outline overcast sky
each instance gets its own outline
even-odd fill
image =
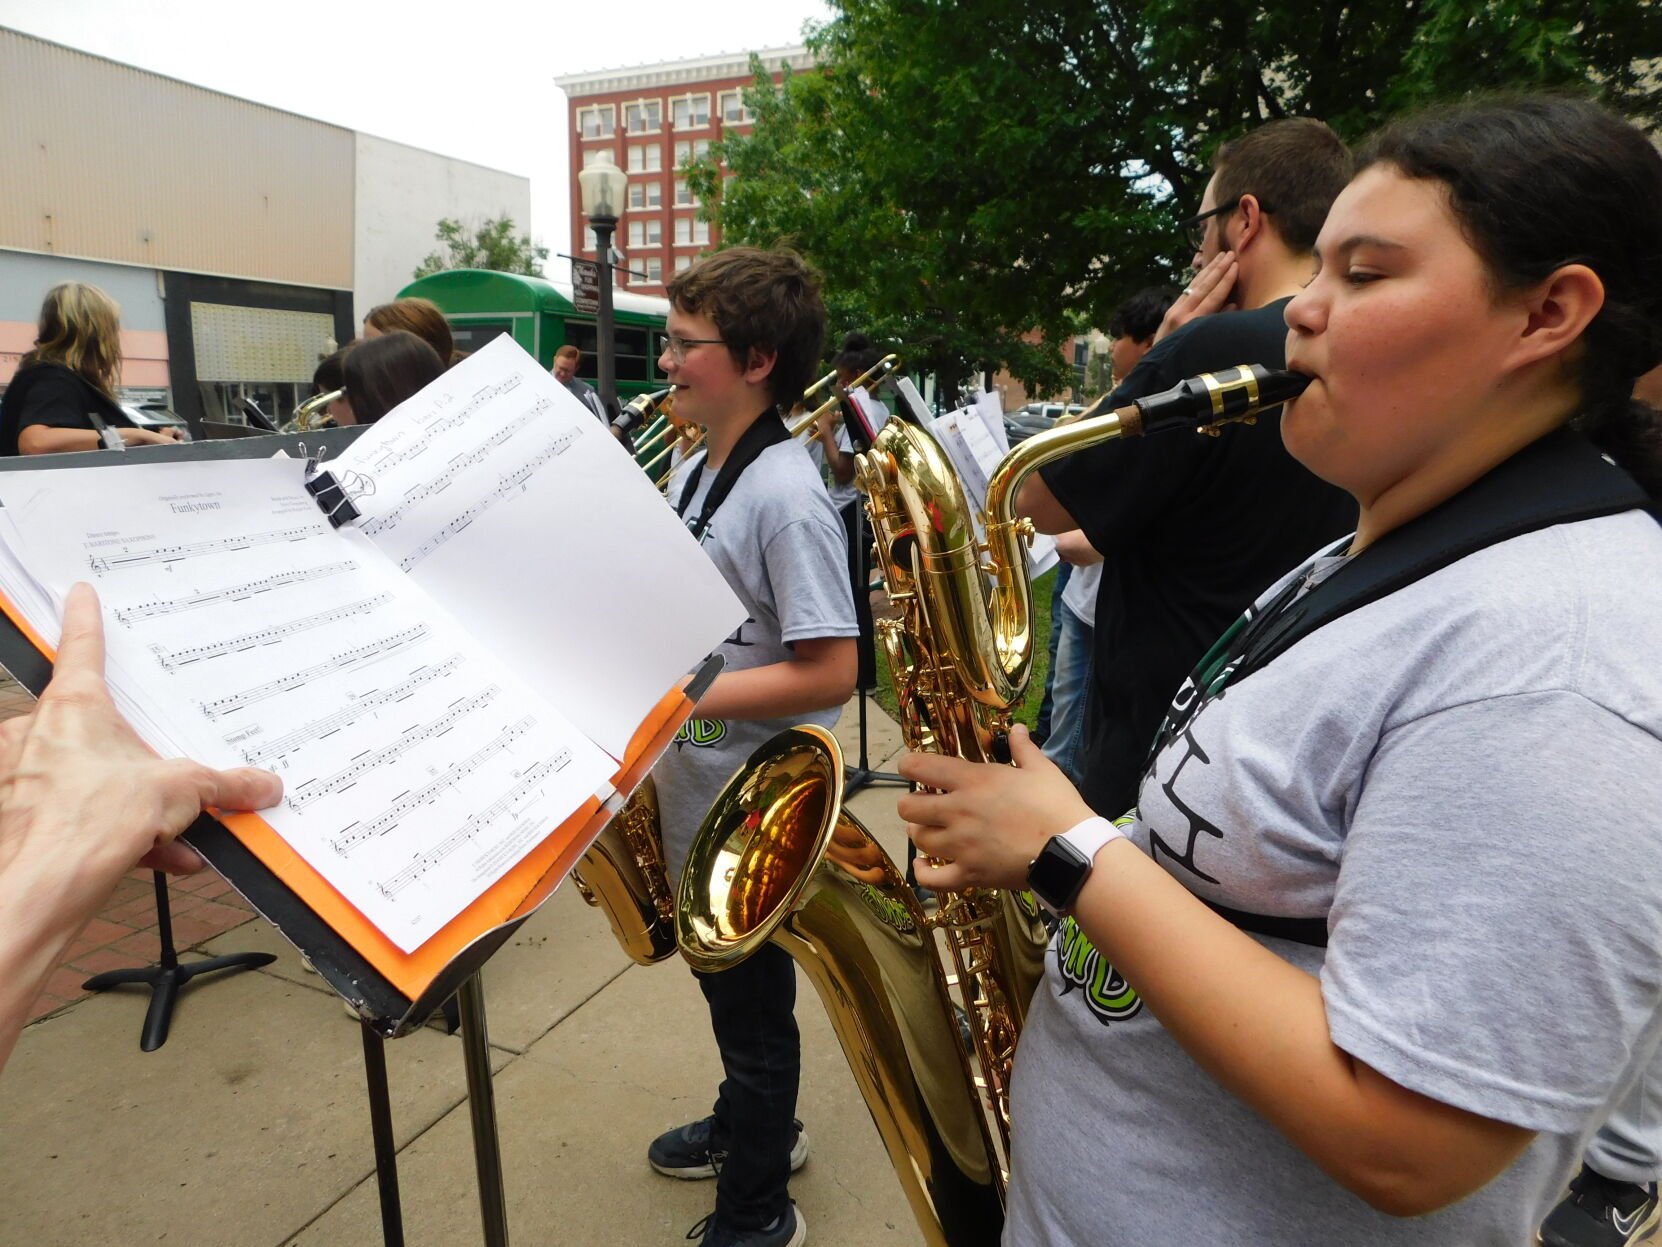
[[[533,234],[554,253],[569,244],[567,102],[552,79],[572,73],[801,43],[804,23],[830,17],[824,0],[631,0],[626,3],[518,0],[454,1],[293,0],[0,0],[0,25],[234,95],[531,178]]]

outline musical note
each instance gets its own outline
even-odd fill
[[[357,562],[345,561],[272,575],[251,581],[208,591],[198,592],[172,599],[157,599],[116,609],[113,613],[116,619],[124,624],[131,624],[145,619],[177,613],[221,602],[245,600],[258,594],[357,570]]]
[[[426,625],[418,625],[386,638],[335,655],[319,663],[225,697],[198,704],[198,708],[210,719],[217,719],[225,715],[301,686],[309,682],[385,656],[425,638],[428,632]]]
[[[395,527],[408,509],[443,492],[450,487],[459,473],[486,460],[503,444],[511,439],[535,420],[538,413],[546,407],[546,400],[539,400],[538,404],[505,427],[468,454],[453,457],[447,464],[443,474],[408,491],[395,507],[360,524],[361,531],[370,536]]]
[[[307,724],[274,740],[240,750],[245,763],[252,766],[262,765],[269,760],[280,758],[304,745],[326,738],[381,708],[405,700],[420,687],[447,677],[455,671],[461,661],[458,655],[438,665],[419,667],[406,679],[390,688],[366,693],[344,708]],[[228,744],[242,744],[236,734],[225,739]]]
[[[569,762],[570,752],[565,752],[534,764],[513,787],[482,811],[472,816],[432,849],[420,854],[405,867],[377,886],[383,896],[392,899],[517,806],[550,775],[557,773]]]
[[[337,853],[346,854],[355,846],[393,830],[408,813],[431,803],[446,791],[455,786],[530,730],[536,721],[527,716],[515,723],[470,756],[454,764],[429,783],[401,795],[383,812],[368,822],[350,824],[333,840],[331,846]]]
[[[285,799],[289,808],[299,810],[320,798],[348,787],[364,774],[397,759],[422,742],[442,736],[452,730],[460,719],[490,704],[500,691],[494,685],[477,694],[454,703],[439,717],[405,730],[391,744],[359,754],[344,768],[326,777],[305,782]]]
[[[87,563],[94,573],[156,562],[176,562],[197,557],[227,553],[276,543],[304,541],[317,535],[321,521],[294,528],[174,544],[142,547],[115,554],[90,555]]]
[[[370,598],[212,643],[169,652],[156,645],[150,647],[162,669],[172,672],[182,666],[278,642],[295,635],[358,615],[369,613],[392,600],[391,594],[383,593]]]

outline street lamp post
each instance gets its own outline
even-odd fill
[[[597,319],[597,348],[598,390],[609,419],[616,408],[616,387],[614,341],[612,240],[628,183],[627,175],[616,165],[609,151],[600,151],[593,162],[578,174],[583,211],[596,238],[600,277]]]

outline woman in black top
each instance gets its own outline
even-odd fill
[[[177,430],[151,431],[135,427],[113,396],[120,369],[119,308],[100,288],[81,283],[63,283],[51,289],[43,302],[34,349],[26,356],[0,402],[0,454],[34,454],[94,450],[102,445],[98,423],[116,430],[127,446],[169,443],[181,440]]]

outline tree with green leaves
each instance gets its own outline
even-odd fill
[[[439,220],[435,237],[445,250],[430,253],[414,271],[414,277],[419,278],[447,270],[469,268],[542,276],[542,262],[549,254],[549,248],[534,243],[529,235],[519,232],[512,219],[505,215],[475,224],[448,218]]]
[[[897,342],[909,365],[952,379],[1004,367],[1031,386],[1058,390],[1071,372],[1056,346],[1081,324],[1101,324],[1118,300],[1141,286],[1179,276],[1190,256],[1177,225],[1197,208],[1217,143],[1279,116],[1319,116],[1352,141],[1398,110],[1478,89],[1555,87],[1592,91],[1641,122],[1662,121],[1662,99],[1652,86],[1662,35],[1652,0],[1371,0],[1330,6],[1212,0],[831,0],[835,16],[808,36],[819,67],[774,84],[759,72],[746,101],[756,120],[751,134],[718,142],[689,175],[726,243],[793,243],[823,272],[834,325]]]

